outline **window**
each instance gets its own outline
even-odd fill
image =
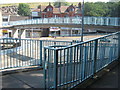
[[[47,11],[52,11],[52,8],[48,8]]]
[[[54,17],[58,17],[58,15],[54,15]]]
[[[69,11],[74,11],[74,8],[70,8]]]
[[[48,15],[44,15],[44,18],[48,17],[46,16]]]
[[[74,16],[77,17],[81,17],[78,15]]]
[[[7,22],[8,20],[8,18],[3,18],[3,22]]]
[[[68,15],[63,16],[66,17],[68,17]]]
[[[32,12],[32,16],[38,16],[38,12]]]
[[[72,33],[74,34],[78,34],[78,30],[73,30]]]

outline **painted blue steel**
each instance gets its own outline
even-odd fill
[[[96,72],[96,70],[97,60],[96,62],[97,58],[97,50],[98,44],[98,40],[95,40],[94,45],[94,54],[93,58],[94,56],[93,67],[93,74],[97,73]]]
[[[50,46],[44,47],[46,51],[44,52],[48,53],[48,51],[56,51],[58,52],[53,54],[53,56],[50,55],[49,57],[46,55],[45,54],[45,58],[50,58],[48,59],[55,62],[55,63],[54,62],[55,67],[48,67],[50,71],[51,70],[55,70],[57,69],[59,71],[54,74],[54,78],[52,77],[51,79],[56,81],[50,82],[53,83],[49,86],[48,85],[51,83],[48,83],[49,77],[45,77],[45,84],[49,87],[46,87],[47,88],[65,88],[69,89],[74,87],[79,84],[83,81],[90,77],[94,76],[96,72],[97,72],[105,67],[109,64],[118,59],[120,55],[119,56],[120,49],[118,49],[119,47],[120,40],[116,38],[120,37],[119,35],[120,32],[117,32],[112,34],[106,35],[102,37],[87,41],[79,43],[73,45],[65,46],[60,45],[54,46]],[[50,59],[52,57],[58,57],[56,58],[58,59],[54,58]],[[49,74],[47,72],[45,76]],[[56,82],[58,80],[57,84],[56,86]],[[57,64],[56,64],[57,62],[59,63]],[[59,65],[58,66],[58,67],[55,66]],[[54,60],[59,60],[57,61]],[[44,61],[46,61],[45,59]],[[57,53],[57,56],[56,55]],[[60,60],[60,63],[59,61]]]
[[[43,67],[44,57],[44,46],[59,45],[71,45],[72,43],[73,42],[65,41],[57,41],[39,40],[23,39],[7,38],[3,38],[5,39],[0,39],[0,58],[1,62],[0,69],[5,69],[12,68],[23,67],[34,66],[38,66]],[[20,44],[20,46],[15,46],[13,47],[4,49],[2,46],[3,41],[6,44],[3,44],[7,47],[11,47],[9,46],[14,44],[17,45],[17,41],[18,42],[19,42],[18,44]]]
[[[118,50],[119,62],[120,60],[120,54],[119,56],[120,52],[120,33],[118,33],[118,38],[117,36],[118,40]]]
[[[40,41],[40,62],[42,65],[42,41]]]
[[[2,64],[0,65],[0,69],[14,68],[19,67],[36,66],[40,66],[42,63],[44,66],[44,73],[45,87],[48,88],[58,88],[56,87],[65,88],[71,88],[75,86],[83,81],[87,78],[91,77],[95,73],[102,69],[110,63],[117,59],[119,57],[120,47],[120,41],[119,36],[120,38],[120,33],[118,32],[112,34],[106,35],[102,37],[87,41],[79,43],[63,41],[52,41],[40,40],[20,39],[7,38],[5,39],[0,39],[0,59]],[[20,46],[16,47],[16,46],[12,48],[6,49],[3,50],[2,43],[3,42],[9,43],[11,44],[16,41],[19,42]],[[10,46],[7,43],[6,47]]]
[[[64,24],[62,23],[67,24],[81,24],[82,23],[81,19],[83,18],[79,17],[67,17],[61,18],[63,17],[56,17],[58,18],[55,17],[51,18],[47,18],[33,19],[24,20],[16,21],[9,22],[9,24],[6,23],[2,25],[5,26],[10,25],[14,26],[12,25],[24,25],[39,24]],[[118,17],[86,17],[88,16],[84,17],[84,24],[93,25],[97,25],[112,26],[120,26],[120,22],[119,24],[120,20],[120,18]]]

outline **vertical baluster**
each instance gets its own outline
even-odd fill
[[[93,70],[93,75],[95,75],[96,71],[96,69],[97,65],[96,67],[97,63],[96,64],[97,60],[97,50],[98,44],[98,40],[95,40],[94,47],[94,57]]]

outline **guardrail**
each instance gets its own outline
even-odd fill
[[[43,67],[42,64],[43,66],[44,58],[44,46],[59,45],[70,45],[75,43],[76,42],[63,41],[59,41],[43,40],[39,40],[23,39],[7,38],[3,38],[5,39],[0,39],[0,64],[1,62],[0,67],[1,71],[2,69],[15,68],[25,67],[32,66],[39,66]]]
[[[46,18],[32,19],[24,20],[16,21],[12,21],[7,24],[10,25],[22,25],[37,24],[81,24],[82,22],[81,23],[82,17],[67,17],[61,18],[63,17],[56,17],[58,18],[54,17],[52,18]],[[105,26],[103,25],[108,26],[120,26],[120,18],[118,17],[84,17],[84,24],[91,25],[100,25]],[[3,24],[3,26],[6,26],[6,24]]]
[[[91,40],[74,45],[64,46],[64,45],[52,46],[48,46],[44,48],[45,58],[44,59],[44,72],[45,88],[51,89],[54,88],[65,88],[69,89],[74,87],[79,84],[83,81],[90,77],[94,76],[95,73],[102,69],[109,64],[116,60],[117,60],[120,55],[120,32],[115,33],[111,34],[102,37]]]

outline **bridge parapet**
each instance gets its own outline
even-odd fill
[[[65,46],[63,45],[58,45],[48,46],[44,47],[44,74],[45,88],[64,88],[64,87],[68,89],[73,88],[78,85],[85,81],[89,78],[90,80],[91,76],[93,79],[96,74],[97,73],[102,70],[107,66],[114,62],[114,61],[119,60],[120,54],[119,56],[120,48],[120,41],[119,36],[120,38],[120,32],[115,32],[117,33],[114,33],[97,38],[87,41],[79,43],[72,45]],[[52,82],[50,81],[53,80]]]
[[[61,17],[56,17],[58,18],[55,17],[53,18],[46,18],[32,19],[25,20],[15,21],[9,22],[8,26],[9,24],[11,26],[20,25],[24,25],[39,24],[81,24],[82,23],[81,20],[82,22],[82,17],[63,17],[65,18]],[[109,26],[120,26],[120,18],[116,17],[84,17],[84,24],[89,25],[94,25]],[[7,24],[3,24],[3,26],[7,26]]]

